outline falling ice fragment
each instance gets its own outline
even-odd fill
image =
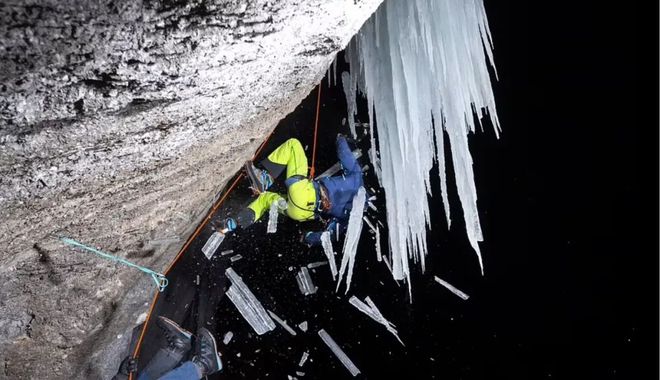
[[[315,262],[307,264],[307,268],[310,269],[316,268],[321,266],[329,264],[328,263],[328,261],[318,261],[320,262]]]
[[[376,229],[369,219],[365,216],[363,216],[363,219],[374,233],[376,232]]]
[[[267,233],[274,233],[277,231],[278,215],[279,213],[278,202],[272,202],[270,206],[269,214],[269,218],[267,228]]]
[[[324,252],[327,258],[330,265],[330,269],[333,277],[333,282],[336,278],[337,270],[335,259],[335,254],[333,249],[331,240],[330,236],[330,232],[324,231],[321,235],[321,241]]]
[[[231,254],[234,252],[233,249],[231,249],[227,250],[221,251],[220,255],[225,256]]]
[[[377,261],[380,262],[382,261],[382,257],[380,241],[380,236],[379,227],[377,227],[376,230],[376,247]]]
[[[227,345],[231,340],[233,336],[233,332],[229,331],[224,335],[223,340],[223,344]]]
[[[399,337],[395,325],[385,319],[371,299],[368,297],[365,298],[366,304],[358,299],[357,297],[353,296],[348,301],[359,310],[377,322],[385,326],[388,331],[394,335],[401,344],[405,346]]]
[[[307,360],[309,356],[309,354],[308,352],[304,352],[299,362],[298,366],[301,367],[304,365]]]
[[[242,259],[242,255],[238,254],[233,256],[230,259],[231,262],[234,262],[239,260]]]
[[[231,280],[232,284],[226,292],[227,296],[234,304],[246,321],[250,324],[257,334],[261,335],[276,328],[275,324],[259,301],[245,284],[239,275],[231,268],[228,268],[225,272],[226,276]]]
[[[321,329],[318,334],[327,346],[331,349],[334,354],[350,372],[353,377],[357,376],[361,372],[350,359],[346,354],[337,344],[329,334],[323,329]]]
[[[464,300],[467,300],[470,296],[466,294],[452,285],[443,280],[436,276],[434,276],[435,281],[439,283],[445,287],[453,293]]]
[[[368,203],[369,208],[373,210],[374,212],[378,212],[378,210],[375,206],[370,200]]]
[[[299,327],[301,331],[306,332],[308,329],[308,323],[307,321],[303,321],[297,326]]]
[[[357,248],[362,228],[363,221],[362,216],[364,211],[366,192],[364,188],[360,187],[357,193],[353,198],[352,207],[349,217],[348,225],[346,235],[344,242],[343,253],[337,284],[336,291],[339,289],[345,271],[348,268],[346,279],[346,294],[350,288],[351,281]]]
[[[296,375],[302,377],[306,374],[304,372],[296,371]]]
[[[219,246],[225,238],[225,234],[215,231],[209,238],[203,247],[202,251],[206,257],[210,260]]]
[[[278,316],[274,313],[272,311],[268,310],[268,314],[277,322],[288,332],[292,335],[295,336],[297,335],[295,331],[287,324],[285,320],[283,320]]]
[[[319,289],[314,285],[308,270],[306,267],[301,267],[299,272],[297,273],[296,278],[298,285],[300,290],[303,295],[308,295],[316,293],[316,291]]]

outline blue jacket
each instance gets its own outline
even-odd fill
[[[352,206],[352,200],[358,190],[363,184],[362,172],[358,162],[353,155],[344,136],[340,136],[337,140],[337,155],[342,167],[342,174],[330,177],[321,178],[318,182],[327,189],[329,199],[331,204],[331,208],[328,212],[319,214],[322,219],[329,219],[329,222],[325,230],[330,232],[333,237],[336,232],[337,225],[339,224],[340,232],[343,232],[346,228]],[[306,233],[305,241],[308,245],[313,246],[320,245],[320,237],[323,231]]]

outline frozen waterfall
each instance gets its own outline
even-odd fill
[[[426,193],[431,193],[430,172],[435,160],[440,167],[441,193],[448,224],[450,219],[445,166],[444,137],[449,139],[458,195],[462,205],[468,238],[477,254],[482,273],[483,265],[478,243],[483,240],[477,209],[477,199],[467,134],[475,131],[474,112],[479,112],[479,117],[489,117],[499,137],[499,126],[487,63],[493,64],[492,43],[485,11],[482,0],[412,0],[408,1],[386,1],[367,22],[346,48],[346,58],[350,65],[351,74],[343,73],[350,117],[356,108],[355,95],[348,90],[355,89],[367,98],[371,125],[376,121],[382,185],[385,191],[393,274],[395,279],[406,279],[410,288],[410,258],[425,270],[426,230],[430,223],[430,212]]]

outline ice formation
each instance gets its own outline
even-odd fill
[[[253,328],[257,334],[261,335],[276,328],[275,324],[261,304],[235,271],[231,268],[227,268],[225,272],[226,276],[231,280],[232,284],[226,292],[227,297],[232,301],[241,314]]]
[[[342,260],[337,283],[336,291],[338,291],[342,279],[348,266],[348,271],[346,279],[346,294],[350,288],[350,286],[356,253],[359,240],[362,229],[363,215],[366,199],[366,192],[364,188],[360,187],[352,202],[352,208],[349,217],[348,225],[344,243]]]
[[[434,276],[435,281],[442,285],[456,295],[464,300],[467,300],[470,296],[456,288],[452,285],[436,276]]]
[[[324,231],[321,235],[321,241],[324,252],[328,260],[333,278],[333,282],[336,278],[337,270],[335,259],[335,254],[333,249],[331,240],[330,236],[330,232]],[[339,229],[337,226],[337,230]]]
[[[377,261],[380,262],[382,261],[382,256],[380,240],[380,230],[378,226],[376,228],[376,237],[375,235],[376,243],[376,249]]]
[[[360,371],[350,359],[346,354],[337,344],[331,336],[322,328],[318,333],[318,334],[324,342],[332,351],[335,355],[349,371],[354,377],[361,373]]]
[[[345,49],[351,73],[342,73],[348,106],[349,122],[356,108],[354,88],[367,97],[370,125],[376,120],[381,171],[377,173],[385,190],[389,235],[394,279],[406,279],[410,288],[409,258],[425,269],[426,241],[426,227],[430,225],[430,212],[426,193],[431,193],[430,172],[436,159],[440,168],[441,194],[448,224],[450,220],[445,167],[444,130],[449,139],[458,195],[462,205],[468,238],[476,253],[483,275],[483,265],[478,243],[483,240],[478,216],[477,201],[467,134],[475,131],[475,111],[482,118],[489,117],[498,137],[499,126],[487,63],[493,64],[491,36],[482,0],[413,0],[384,2]],[[373,151],[370,156],[376,169],[378,159]]]

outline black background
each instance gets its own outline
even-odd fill
[[[448,231],[439,198],[437,169],[432,174],[436,196],[431,198],[433,232],[429,234],[428,271],[412,270],[413,300],[411,304],[405,284],[397,288],[383,265],[375,260],[373,240],[364,226],[350,294],[336,293],[326,266],[311,273],[320,291],[306,298],[299,293],[293,276],[298,266],[325,258],[319,249],[309,250],[297,240],[303,230],[315,227],[283,220],[276,235],[265,235],[265,222],[229,237],[221,249],[232,248],[245,258],[232,264],[217,255],[210,263],[198,251],[212,232],[207,226],[169,277],[172,284],[154,309],[193,330],[203,323],[219,338],[229,329],[236,335],[231,344],[221,347],[226,369],[213,378],[284,378],[299,369],[308,378],[345,378],[349,374],[315,335],[317,330],[325,327],[361,370],[363,378],[548,379],[658,379],[658,49],[657,8],[639,9],[633,4],[486,1],[499,79],[493,84],[502,131],[498,140],[489,125],[470,137],[484,241],[481,245],[486,275],[481,277],[475,255],[467,241],[450,168],[448,172],[453,227]],[[228,264],[235,268],[262,303],[294,325],[307,319],[311,332],[292,337],[281,328],[262,336],[256,336],[221,291],[227,284],[222,272]],[[348,130],[338,125],[347,112],[341,85],[328,87],[324,78],[317,166],[319,172],[334,162],[334,135]],[[263,151],[268,152],[290,137],[299,137],[311,158],[312,128],[316,102],[315,90],[277,129]],[[407,347],[403,348],[380,326],[355,310],[346,300],[352,293],[361,298],[369,295],[387,318],[396,325]],[[218,214],[231,215],[250,201],[244,180]],[[462,301],[432,281],[435,274],[471,295],[469,301]],[[156,345],[156,329],[148,329],[145,360]],[[299,357],[307,349],[313,359],[303,368],[296,368]],[[202,286],[194,286],[192,279],[201,272]],[[369,217],[386,222],[383,212]],[[373,175],[367,174],[367,185],[374,186]],[[347,68],[340,57],[339,73]],[[367,121],[362,103],[360,120]],[[384,210],[381,193],[376,205]]]

